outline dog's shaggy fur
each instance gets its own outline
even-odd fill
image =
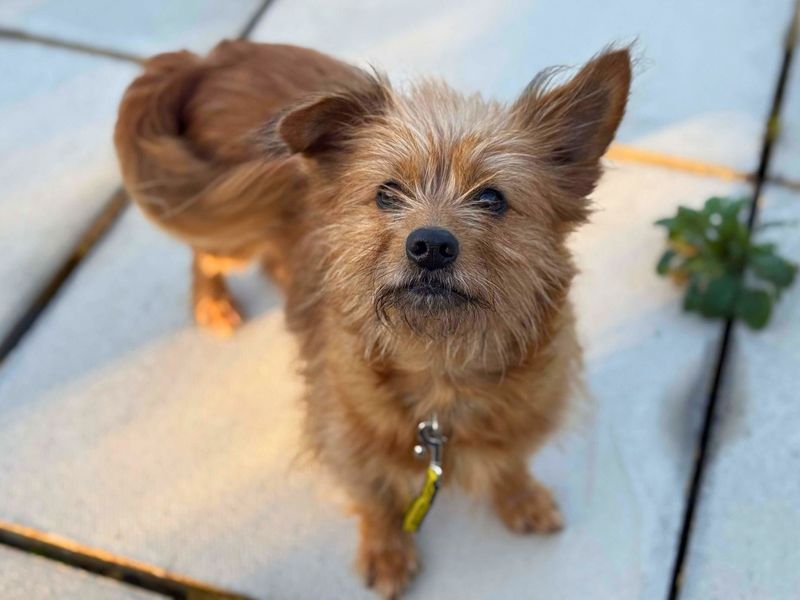
[[[601,174],[600,160],[623,115],[630,83],[630,58],[626,49],[600,53],[569,81],[556,86],[550,74],[539,75],[510,106],[457,94],[442,83],[425,81],[401,95],[383,78],[305,48],[224,41],[205,59],[184,51],[151,58],[122,101],[115,138],[126,186],[149,218],[194,248],[194,309],[197,322],[227,333],[239,323],[239,314],[222,278],[236,264],[259,260],[285,292],[288,326],[299,338],[306,380],[306,433],[314,449],[347,489],[361,520],[358,564],[368,583],[388,598],[400,594],[418,565],[412,537],[401,529],[403,513],[421,486],[425,465],[412,457],[417,423],[436,413],[449,440],[444,461],[445,480],[488,495],[502,521],[515,531],[551,532],[561,528],[562,519],[549,492],[528,473],[527,458],[562,422],[581,360],[568,293],[575,270],[564,240],[588,216],[588,196]],[[457,238],[460,250],[456,261],[434,272],[422,269],[406,256],[406,237],[423,225],[445,228]],[[490,211],[479,200],[487,187],[500,192],[508,210]],[[390,195],[391,205],[378,207],[375,194]]]

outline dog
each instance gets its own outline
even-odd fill
[[[400,93],[383,77],[306,48],[225,40],[205,58],[185,51],[154,56],[124,94],[114,136],[126,189],[149,218],[193,249],[192,306],[197,323],[226,334],[241,324],[240,312],[225,285],[226,272],[257,260],[285,294],[287,327],[298,337],[306,385],[304,430],[311,447],[348,493],[359,521],[360,541],[356,563],[367,584],[385,598],[399,597],[419,566],[412,533],[420,520],[408,527],[409,506],[428,503],[441,482],[457,484],[489,500],[502,521],[514,532],[556,532],[563,521],[551,493],[529,473],[528,459],[566,420],[571,390],[580,377],[581,353],[568,294],[576,269],[566,244],[569,234],[589,219],[591,194],[602,172],[601,160],[623,117],[632,76],[629,49],[607,48],[566,81],[551,69],[536,76],[515,101],[506,104],[457,93],[439,81],[421,81]]]

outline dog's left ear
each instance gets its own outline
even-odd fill
[[[603,52],[591,60],[569,82],[554,88],[547,87],[548,74],[541,74],[535,78],[512,107],[512,113],[524,129],[532,134],[535,146],[547,165],[553,167],[565,192],[582,198],[591,193],[601,173],[600,159],[613,138],[624,113],[631,81],[631,61],[628,49]]]
[[[322,162],[345,148],[348,141],[352,139],[359,128],[384,113],[390,100],[390,90],[388,82],[383,78],[362,72],[361,80],[351,83],[347,88],[308,99],[281,115],[267,135],[276,135],[282,144],[292,153],[302,154]],[[267,141],[274,144],[275,140]]]

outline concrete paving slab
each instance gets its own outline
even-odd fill
[[[143,55],[184,48],[200,51],[208,51],[220,38],[236,36],[256,11],[262,0],[173,0],[166,2],[159,0],[121,0],[110,2],[103,0],[9,0],[0,4],[0,26],[21,29],[27,32]]]
[[[773,175],[781,177],[800,184],[800,49],[796,49],[791,72],[787,81],[779,132],[774,151],[774,157],[770,172]]]
[[[537,71],[552,65],[579,65],[608,44],[636,42],[635,52],[640,57],[629,110],[618,139],[652,150],[721,164],[751,172],[757,168],[761,140],[782,55],[782,41],[793,4],[792,0],[765,2],[734,0],[660,2],[656,0],[617,0],[613,2],[542,0],[479,0],[474,2],[413,0],[278,0],[255,31],[252,39],[308,45],[353,61],[374,63],[400,78],[421,74],[440,75],[456,87],[507,100],[519,93]]]
[[[66,257],[92,218],[101,208],[118,185],[119,177],[111,139],[117,106],[123,91],[137,71],[132,65],[34,45],[0,41],[0,81],[0,185],[0,282],[0,339],[29,304],[33,297]]]
[[[713,446],[700,498],[689,552],[682,597],[688,600],[740,600],[756,598],[788,600],[797,598],[800,582],[798,535],[800,524],[800,406],[798,395],[798,368],[800,361],[800,285],[796,284],[782,298],[768,327],[759,333],[737,326],[723,390],[719,399]],[[759,220],[800,220],[800,194],[768,186]],[[796,226],[763,230],[759,238],[777,243],[783,255],[796,262],[800,261],[800,237]]]
[[[82,571],[63,564],[0,545],[0,598],[5,600],[158,600],[161,596]]]
[[[132,211],[88,260],[0,372],[0,518],[64,535],[75,540],[261,598],[370,598],[350,569],[356,542],[355,521],[342,511],[342,497],[315,464],[299,456],[299,393],[293,342],[284,328],[277,294],[254,274],[235,280],[236,291],[251,319],[233,339],[221,341],[192,327],[187,312],[189,254]],[[653,274],[663,240],[653,221],[674,211],[679,202],[698,206],[710,195],[742,191],[724,182],[642,166],[618,165],[611,168],[596,193],[598,213],[574,242],[582,270],[575,292],[582,336],[587,346],[587,377],[593,400],[576,400],[576,423],[534,461],[540,477],[551,485],[566,514],[567,530],[552,538],[516,537],[505,531],[485,507],[473,504],[456,491],[444,490],[419,539],[426,567],[411,591],[410,598],[590,598],[619,600],[662,597],[667,588],[703,398],[720,327],[680,313],[679,292]]]

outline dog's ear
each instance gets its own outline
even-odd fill
[[[277,142],[284,145],[292,154],[300,154],[322,160],[333,152],[341,150],[354,135],[359,128],[384,113],[391,98],[389,84],[384,78],[363,73],[360,81],[353,82],[347,88],[308,99],[293,107],[278,117],[267,132],[267,137],[273,136],[279,138],[266,141],[273,146]]]
[[[542,73],[535,78],[512,107],[512,113],[524,129],[532,135],[537,151],[543,158],[546,165],[553,167],[563,188],[572,195],[583,197],[591,193],[601,173],[599,161],[613,138],[624,113],[631,81],[631,58],[627,49],[604,52],[592,59],[568,82],[555,88],[548,85],[552,77],[552,72]]]

